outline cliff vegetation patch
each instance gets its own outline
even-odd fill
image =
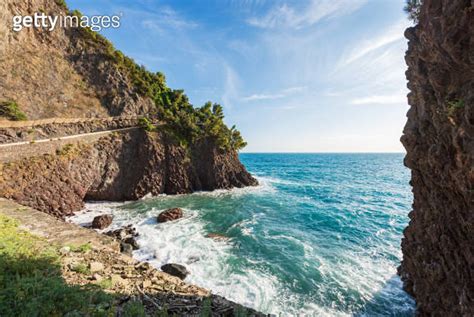
[[[27,120],[27,116],[21,111],[17,103],[13,101],[3,101],[5,102],[0,102],[0,117],[4,117],[8,119],[8,120],[17,121],[22,121]]]
[[[213,139],[221,150],[239,150],[247,145],[240,133],[235,126],[229,128],[224,122],[223,108],[220,104],[209,102],[200,107],[194,107],[183,90],[169,88],[166,83],[165,75],[160,72],[150,72],[143,65],[139,65],[132,59],[126,56],[120,51],[115,49],[112,43],[98,33],[88,28],[80,28],[86,45],[97,48],[103,52],[105,58],[110,62],[120,71],[129,77],[135,93],[152,99],[155,106],[154,113],[150,113],[149,117],[156,117],[165,124],[182,145],[186,146],[204,139]],[[81,12],[75,10],[70,13],[81,18]],[[153,130],[152,126],[146,123],[145,128]]]

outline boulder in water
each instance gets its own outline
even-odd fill
[[[100,215],[95,217],[93,220],[92,224],[92,228],[97,229],[103,229],[107,227],[112,223],[113,217],[112,215],[108,214],[103,214],[105,215]]]
[[[183,217],[183,212],[181,208],[171,208],[160,213],[157,218],[157,221],[160,223],[171,221],[179,219]]]

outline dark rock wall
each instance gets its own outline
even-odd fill
[[[402,141],[407,151],[405,163],[412,171],[412,181],[414,198],[413,211],[409,214],[410,222],[404,233],[402,244],[403,260],[400,271],[406,290],[415,297],[420,315],[473,316],[474,312],[474,0],[424,0],[418,26],[407,29],[405,33],[410,42],[406,57],[408,86],[411,92],[408,96],[410,107]]]
[[[165,135],[160,133],[148,133],[140,129],[110,135],[91,145],[77,145],[58,154],[34,157],[0,165],[0,197],[13,199],[20,203],[62,218],[82,208],[84,199],[118,201],[138,199],[149,193],[153,195],[187,193],[200,190],[209,190],[256,185],[257,181],[246,171],[244,166],[240,163],[236,152],[221,152],[210,142],[206,142],[199,146],[189,149],[182,148]]]

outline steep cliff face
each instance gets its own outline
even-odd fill
[[[68,9],[60,1],[50,0],[2,0],[0,4],[0,100],[15,100],[30,119],[54,117],[99,117],[150,113],[153,109],[153,101],[135,92],[130,75],[116,66],[114,61],[108,58],[106,47],[88,37],[81,29],[56,27],[53,32],[39,28],[26,28],[18,32],[14,32],[12,18],[16,15],[31,15],[42,12],[52,16],[69,14]]]
[[[68,125],[49,124],[31,129],[0,129],[0,142],[6,142],[63,136],[113,128],[123,128],[125,118],[143,115],[161,123],[160,132],[148,133],[142,130],[136,130],[101,139],[92,145],[70,148],[55,155],[39,156],[8,163],[0,166],[0,196],[14,199],[21,203],[61,217],[82,208],[84,199],[107,200],[126,200],[137,199],[147,194],[173,194],[253,185],[257,183],[239,161],[235,147],[228,147],[224,152],[215,141],[223,139],[203,133],[209,131],[197,122],[199,115],[205,115],[209,122],[218,122],[215,126],[229,135],[228,144],[241,137],[238,132],[218,123],[223,120],[222,108],[197,112],[183,93],[166,88],[163,74],[148,72],[118,51],[104,38],[88,29],[56,27],[52,32],[41,28],[26,28],[18,32],[13,31],[13,15],[30,16],[40,12],[50,16],[80,16],[79,12],[70,12],[62,0],[3,0],[0,4],[0,102],[11,100],[16,102],[29,119],[56,117],[74,118],[120,116],[123,120],[114,125],[107,123],[103,128],[75,123]],[[200,131],[200,135],[191,141],[183,136],[194,135]],[[192,122],[195,126],[189,127],[182,123]],[[164,111],[172,118],[164,118]],[[183,119],[183,113],[190,115]]]
[[[409,41],[409,48],[406,55],[408,86],[411,92],[408,97],[410,107],[402,141],[407,151],[405,163],[412,171],[412,181],[414,199],[413,210],[410,214],[410,222],[404,233],[402,244],[403,260],[400,271],[406,290],[415,297],[421,315],[473,316],[474,312],[474,2],[469,0],[424,0],[417,26],[406,30],[405,34]]]
[[[59,217],[63,217],[81,209],[84,199],[121,201],[138,199],[149,193],[156,195],[164,193],[168,194],[189,193],[195,191],[256,185],[256,181],[244,168],[235,152],[231,154],[217,151],[214,146],[201,146],[190,149],[182,148],[165,134],[154,132],[150,133],[142,130],[132,130],[127,132],[117,133],[100,139],[94,144],[67,146],[56,154],[40,156],[0,165],[0,196],[16,200],[20,203]]]

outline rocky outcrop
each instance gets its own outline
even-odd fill
[[[169,263],[162,266],[161,265],[161,270],[166,273],[179,278],[183,281],[189,273],[185,266],[178,264],[173,263]]]
[[[69,15],[68,9],[60,1],[48,0],[31,0],[25,1],[3,0],[0,9],[0,100],[15,100],[30,119],[57,117],[104,117],[109,116],[147,114],[153,111],[153,102],[150,98],[142,96],[135,91],[129,74],[118,67],[114,61],[107,55],[107,47],[91,40],[83,30],[57,27],[54,31],[47,31],[40,28],[23,29],[19,32],[12,31],[12,16],[17,15],[32,15],[38,12],[44,12],[49,15]]]
[[[181,208],[171,208],[173,209],[169,209],[162,212],[158,215],[157,220],[160,223],[171,221],[179,219],[183,217],[183,212]]]
[[[464,0],[423,0],[418,26],[406,30],[405,34],[409,41],[409,48],[406,55],[408,86],[410,90],[408,97],[410,107],[402,141],[407,151],[405,163],[412,171],[411,183],[414,196],[413,211],[409,214],[410,222],[404,233],[402,244],[403,261],[399,271],[406,290],[415,297],[420,315],[472,316],[474,312],[474,124],[474,2]]]
[[[60,217],[70,215],[75,211],[82,209],[84,199],[117,201],[134,200],[147,195],[189,193],[195,191],[248,186],[257,184],[256,180],[249,174],[238,160],[237,152],[221,152],[210,142],[203,142],[202,147],[183,148],[164,132],[149,132],[139,129],[107,135],[93,144],[68,146],[67,151],[59,151],[55,154],[28,158],[0,165],[0,197],[5,197]]]
[[[92,222],[92,228],[95,229],[104,229],[109,226],[112,222],[113,220],[113,216],[108,214],[104,214],[106,215],[100,215],[95,217]]]

